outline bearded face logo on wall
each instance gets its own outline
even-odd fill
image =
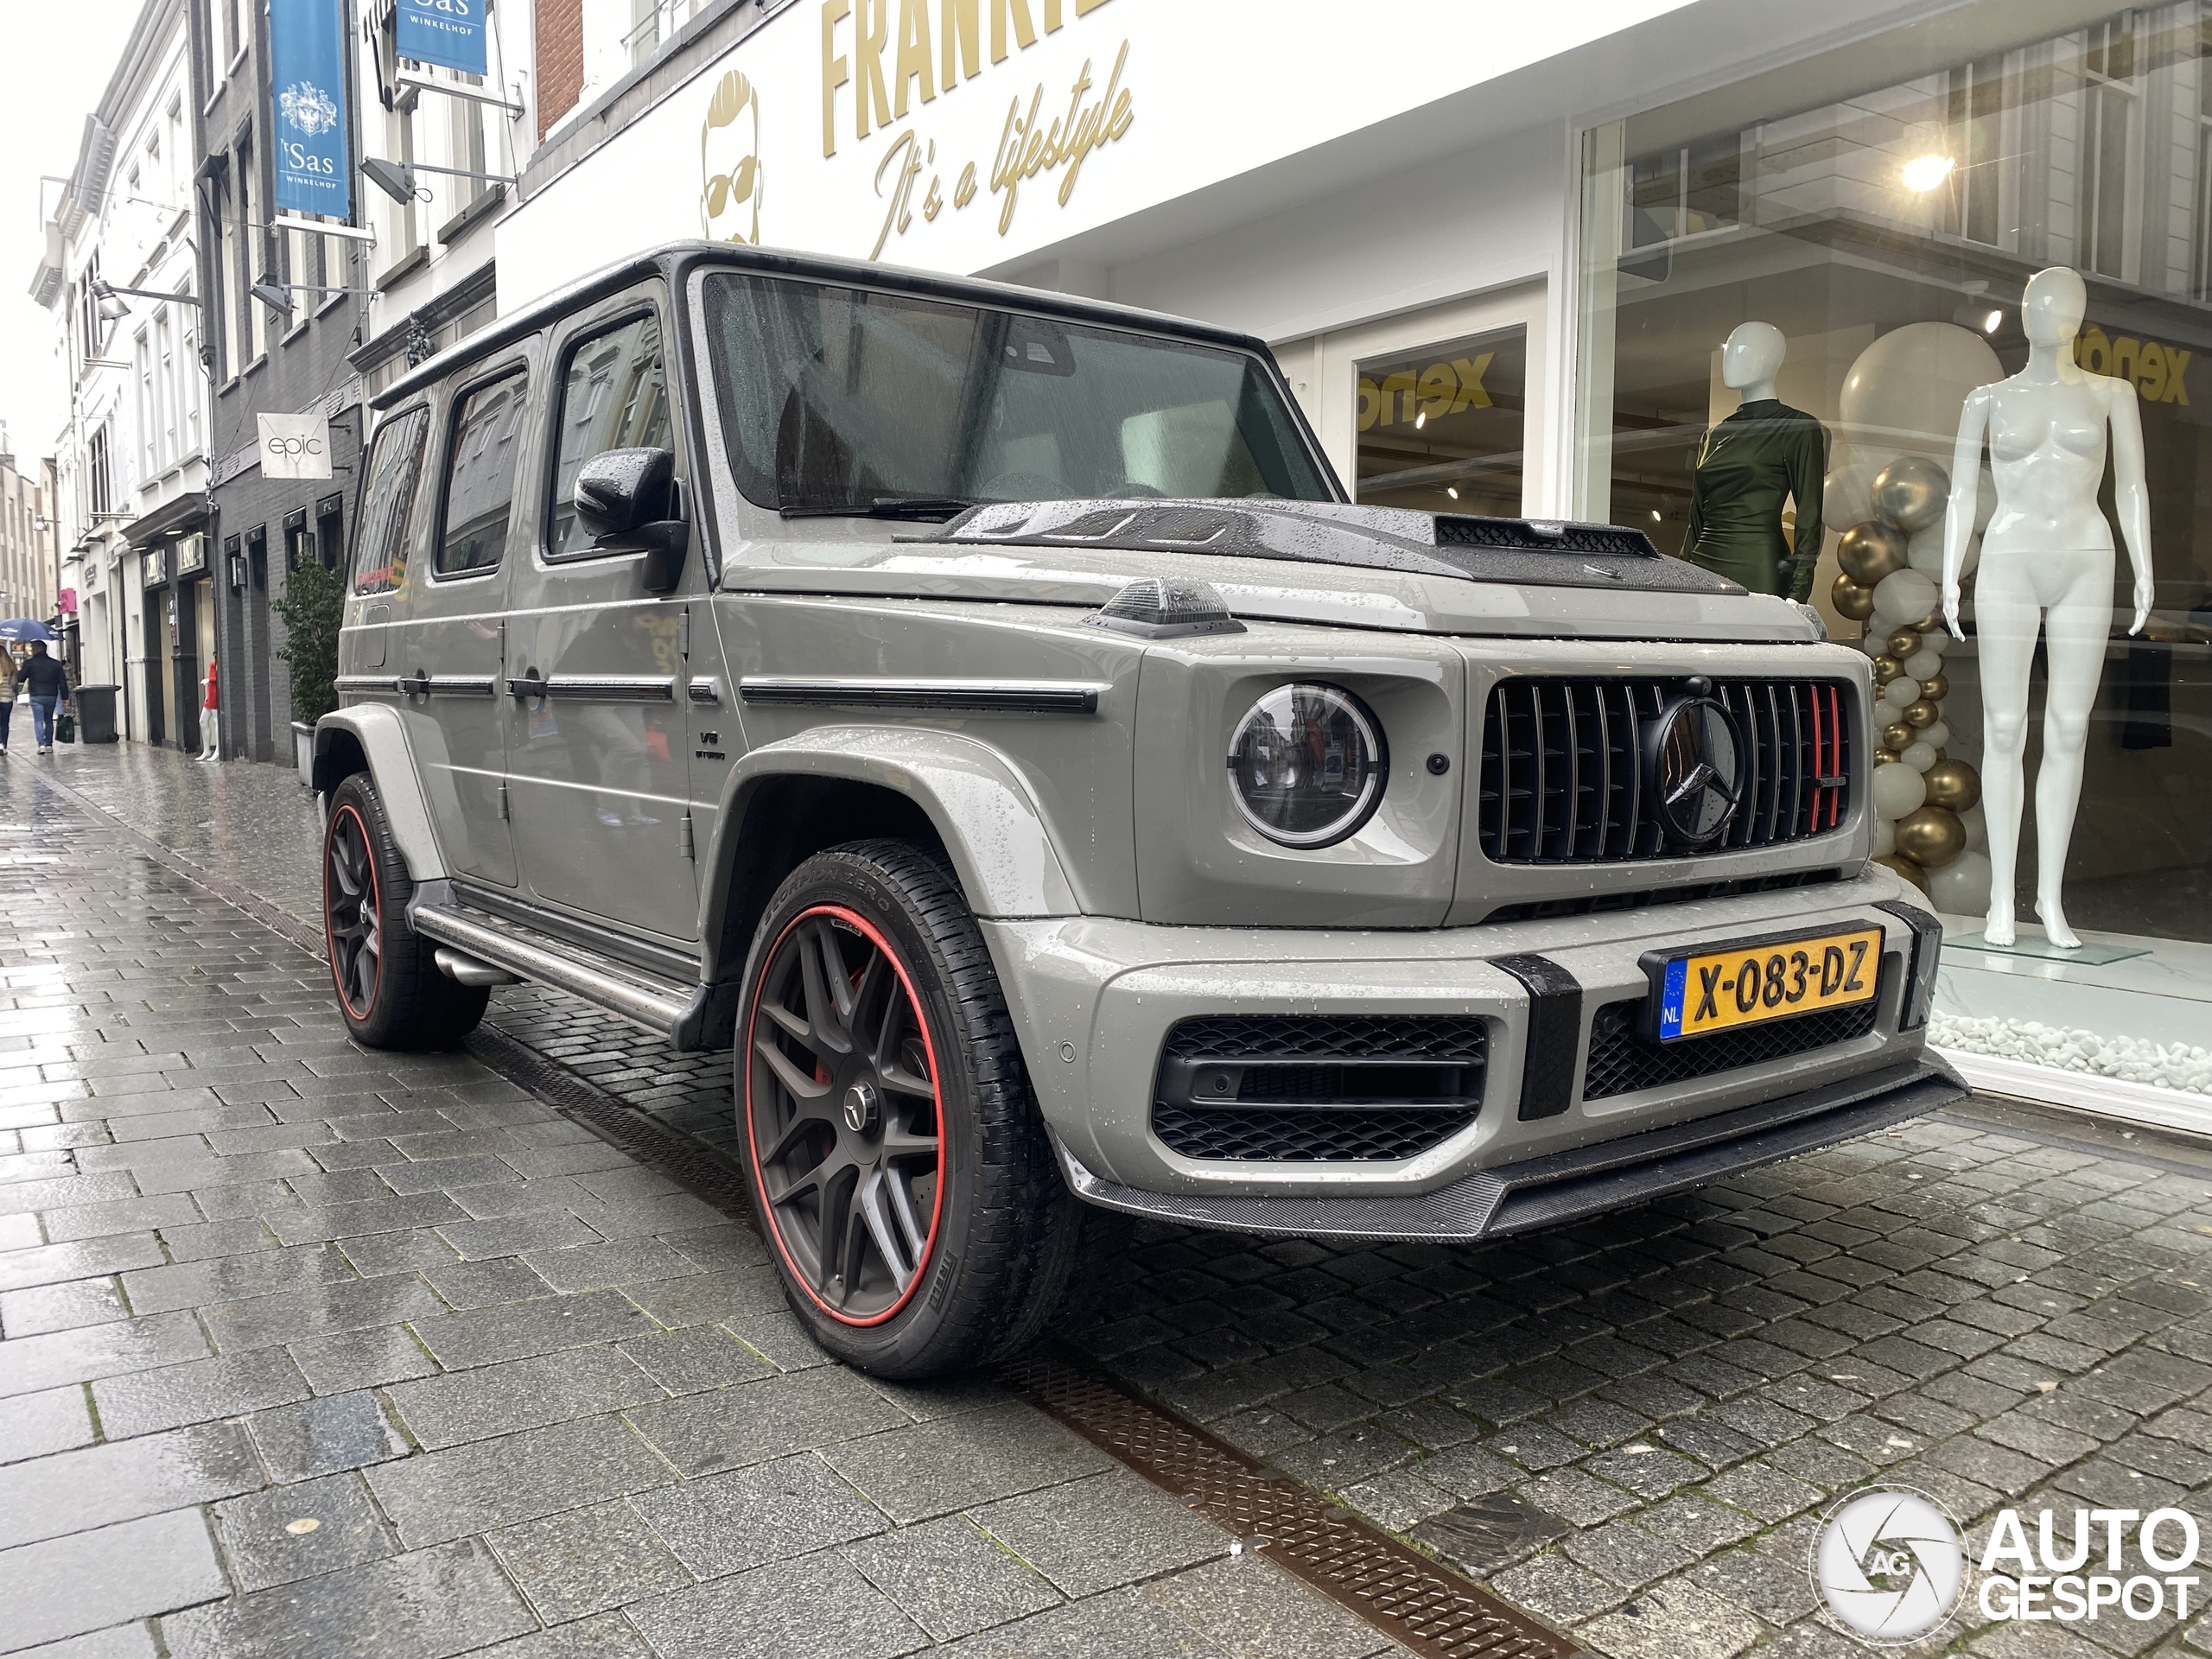
[[[702,227],[707,239],[752,244],[760,242],[762,184],[760,158],[760,102],[756,90],[742,72],[734,69],[725,74],[715,86],[702,130]]]

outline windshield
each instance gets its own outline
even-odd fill
[[[1145,496],[1336,499],[1265,367],[1245,353],[931,299],[720,272],[705,278],[703,300],[726,443],[739,486],[751,501],[790,513],[944,504],[944,517],[969,502]]]

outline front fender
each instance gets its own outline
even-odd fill
[[[357,746],[375,784],[395,842],[415,884],[445,878],[449,873],[442,856],[398,710],[372,702],[353,705],[323,716],[316,724],[312,779],[318,797],[327,798],[352,768],[349,747]]]
[[[1080,912],[1075,890],[1052,842],[1042,813],[1018,772],[988,746],[961,734],[932,729],[825,726],[751,751],[733,768],[722,791],[702,907],[703,938],[716,939],[729,903],[749,810],[765,786],[779,779],[800,777],[865,784],[887,789],[912,801],[925,813],[944,844],[972,909],[980,916],[998,918],[1071,915]]]

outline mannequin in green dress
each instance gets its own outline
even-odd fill
[[[1809,595],[1821,547],[1822,491],[1827,456],[1827,434],[1816,417],[1781,403],[1774,382],[1787,350],[1781,331],[1764,322],[1747,322],[1733,330],[1722,351],[1722,382],[1744,394],[1740,409],[1709,429],[1699,453],[1682,556],[1759,593],[1784,594],[1802,602]],[[1794,539],[1780,520],[1785,500],[1795,499],[1796,517]],[[1796,555],[1785,584],[1779,568]]]

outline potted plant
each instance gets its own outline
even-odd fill
[[[289,571],[283,594],[271,602],[271,609],[286,629],[286,639],[276,652],[289,670],[295,720],[292,723],[297,766],[302,785],[312,786],[314,723],[337,706],[335,686],[338,641],[343,611],[344,582],[340,573],[319,563],[306,563]]]

